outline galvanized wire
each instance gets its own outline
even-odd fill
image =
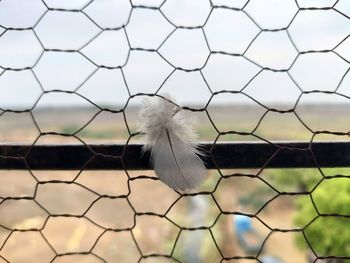
[[[131,9],[125,23],[121,27],[105,28],[98,24],[85,10],[97,0],[90,0],[82,8],[69,10],[60,8],[52,8],[45,1],[41,0],[46,9],[32,27],[21,28],[0,26],[3,31],[0,35],[0,42],[7,32],[33,32],[41,47],[41,54],[32,66],[21,68],[10,68],[2,65],[0,60],[0,80],[5,72],[29,70],[35,77],[37,84],[41,87],[42,91],[34,104],[27,109],[20,110],[0,108],[0,117],[6,113],[29,113],[39,135],[32,143],[33,148],[44,136],[54,135],[74,138],[89,149],[89,144],[79,137],[79,132],[92,123],[99,114],[106,112],[122,115],[128,131],[128,139],[125,144],[125,149],[138,133],[133,131],[129,126],[126,110],[134,98],[146,96],[162,96],[162,88],[166,80],[176,71],[193,72],[199,72],[204,81],[211,96],[203,107],[199,108],[183,107],[189,111],[206,113],[210,123],[217,133],[217,137],[212,142],[214,146],[224,136],[230,134],[234,135],[251,136],[257,139],[272,144],[276,143],[256,134],[256,130],[263,121],[265,116],[272,111],[281,114],[292,113],[298,120],[312,135],[310,139],[310,146],[306,149],[293,149],[309,153],[315,160],[315,167],[322,176],[313,188],[304,191],[292,192],[281,191],[261,176],[267,164],[277,155],[278,151],[268,159],[256,174],[234,173],[227,175],[217,166],[219,177],[212,191],[201,191],[193,193],[178,193],[178,197],[168,208],[165,213],[159,214],[152,212],[139,212],[130,201],[131,188],[130,183],[139,180],[159,180],[155,177],[146,175],[132,176],[126,166],[125,171],[128,178],[127,182],[128,194],[116,195],[103,195],[79,182],[78,178],[93,159],[105,156],[97,152],[80,170],[72,180],[50,180],[42,181],[38,179],[26,160],[30,151],[21,156],[0,156],[4,159],[16,158],[24,162],[36,185],[33,195],[12,197],[0,195],[0,205],[10,201],[32,200],[47,216],[41,227],[25,229],[13,228],[0,224],[7,232],[4,239],[0,239],[0,258],[5,262],[12,262],[6,256],[5,249],[6,245],[16,239],[16,233],[31,232],[39,233],[41,239],[53,253],[52,262],[73,255],[90,255],[94,257],[96,262],[109,262],[94,250],[106,233],[115,232],[127,232],[131,235],[133,242],[139,253],[138,263],[146,259],[153,258],[155,263],[160,258],[171,259],[177,262],[183,262],[173,254],[184,231],[207,231],[212,239],[221,258],[220,262],[226,262],[230,260],[249,259],[263,262],[262,256],[265,244],[274,233],[301,233],[309,247],[313,262],[321,262],[318,260],[339,260],[336,262],[345,262],[350,261],[350,255],[344,250],[344,256],[334,255],[320,255],[313,247],[309,240],[306,230],[313,222],[322,217],[343,218],[350,221],[350,214],[324,213],[317,208],[312,194],[322,182],[340,177],[349,179],[348,175],[327,176],[318,165],[312,150],[312,144],[316,137],[323,134],[347,137],[350,133],[342,131],[314,130],[305,123],[296,109],[300,103],[301,98],[307,94],[315,94],[338,95],[346,100],[350,100],[349,95],[338,92],[338,88],[343,82],[350,69],[348,60],[335,50],[349,39],[349,34],[331,49],[300,51],[294,41],[293,36],[289,31],[290,27],[301,12],[315,12],[321,10],[332,10],[350,21],[350,17],[337,8],[338,0],[328,7],[300,7],[298,1],[294,0],[297,10],[286,27],[271,29],[263,29],[246,10],[249,0],[240,8],[223,5],[218,6],[210,2],[210,11],[204,23],[198,26],[179,26],[172,22],[162,8],[168,0],[157,6],[136,5],[130,2]],[[76,94],[97,110],[94,116],[74,133],[48,132],[42,130],[33,113],[43,97],[50,93]],[[36,31],[38,24],[51,12],[79,13],[83,15],[98,28],[98,32],[79,48],[75,49],[52,49],[46,47]],[[228,256],[223,253],[220,245],[213,233],[213,229],[223,215],[245,215],[261,222],[269,231],[260,248],[254,255],[246,255]],[[45,53],[53,51],[63,53],[78,53],[97,68],[73,91],[61,90],[47,90],[34,70]],[[245,15],[260,30],[242,53],[229,53],[224,51],[211,49],[207,33],[204,29],[214,10],[229,10]],[[320,54],[333,54],[348,64],[348,69],[332,91],[317,90],[305,91],[289,72],[301,54]],[[257,122],[255,128],[250,132],[235,130],[221,131],[217,126],[208,108],[214,98],[220,94],[241,94],[266,111]],[[238,211],[227,211],[221,207],[216,195],[222,182],[227,179],[237,177],[248,178],[264,183],[276,193],[273,198],[264,203],[255,213],[249,214]],[[242,57],[260,69],[240,91],[227,90],[214,91],[207,81],[203,69],[208,63],[210,56],[218,54]],[[246,92],[245,88],[263,71],[280,72],[286,72],[291,80],[300,90],[300,94],[296,100],[293,107],[289,109],[281,109],[268,107]],[[79,219],[83,218],[101,230],[88,250],[72,252],[58,251],[46,236],[45,230],[49,222],[55,218]],[[272,227],[260,217],[260,213],[272,202],[280,196],[297,196],[309,196],[317,215],[305,227],[288,229]],[[129,81],[124,72],[127,65],[132,51],[158,54],[172,70],[159,87],[152,87],[157,92],[151,93],[133,93],[129,87]],[[199,68],[188,69],[177,66],[163,56],[160,50],[178,29],[200,30],[204,37],[204,42],[210,52],[203,65]],[[128,95],[128,99],[123,107],[117,110],[99,105],[79,93],[78,89],[82,86],[101,68],[110,69],[120,69]],[[246,53],[262,32],[286,32],[297,53],[291,65],[287,68],[274,69],[262,66],[246,57]],[[154,49],[139,47],[131,47],[127,28],[130,21],[131,11],[136,9],[147,10],[158,10],[162,17],[174,27],[158,48]],[[66,212],[56,214],[51,212],[37,200],[38,189],[43,185],[73,185],[81,187],[96,196],[82,214],[77,215]],[[178,230],[170,254],[148,254],[143,252],[133,230],[137,227],[138,219],[143,216],[154,216],[166,221]],[[124,65],[115,67],[106,65],[100,65],[83,53],[82,49],[99,37],[102,33],[108,31],[121,31],[126,36],[129,50]],[[211,225],[207,226],[187,227],[180,225],[168,216],[172,209],[182,198],[197,196],[210,197],[219,211],[218,215]],[[128,227],[122,228],[107,227],[89,218],[87,214],[101,199],[120,200],[125,201],[133,212],[133,220]],[[124,153],[117,156],[108,156],[123,161]],[[347,222],[344,227],[348,226]]]

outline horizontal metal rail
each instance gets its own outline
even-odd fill
[[[296,168],[319,167],[350,167],[350,142],[276,142],[272,143],[256,142],[219,142],[214,144],[208,143],[199,144],[204,154],[201,157],[208,169],[258,168]],[[0,169],[21,169],[44,170],[121,170],[125,169],[136,170],[144,170],[151,169],[149,153],[142,153],[142,144],[107,144],[85,145],[18,145],[0,144]]]

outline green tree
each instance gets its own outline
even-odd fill
[[[318,169],[312,168],[303,169],[297,168],[292,169],[264,169],[262,176],[267,181],[280,192],[300,192],[311,191],[318,182],[322,179],[322,175]]]
[[[305,235],[310,244],[318,256],[343,256],[350,257],[350,178],[332,178],[323,180],[311,194],[315,205],[310,202],[300,202],[297,204],[299,209],[295,218],[295,223],[300,226],[307,226],[304,230]],[[308,215],[315,214],[315,211],[318,211],[320,215],[310,224]],[[297,241],[300,247],[306,249],[305,241],[300,238]],[[350,260],[336,261],[339,262],[350,262]]]
[[[265,169],[261,176],[280,192],[306,192],[311,191],[311,195],[315,205],[305,195],[305,198],[299,198],[296,204],[297,209],[295,219],[295,224],[300,227],[308,226],[303,230],[308,241],[318,256],[343,256],[350,257],[350,178],[348,168],[327,168],[329,169],[321,169],[325,176],[330,178],[324,179],[318,169]],[[303,249],[310,248],[301,235],[296,240],[299,247]],[[350,263],[350,260],[336,260],[337,263],[343,262]],[[348,175],[344,178],[331,177],[337,175]],[[314,219],[311,224],[309,224],[312,219]],[[329,259],[328,262],[333,262]]]

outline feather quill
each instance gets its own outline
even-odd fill
[[[186,121],[182,109],[165,99],[158,97],[144,99],[144,107],[140,113],[143,123],[141,130],[145,134],[146,142],[143,148],[144,151],[150,151],[151,157],[151,162],[159,179],[170,187],[175,190],[185,190],[195,188],[203,180],[205,173],[205,168],[203,163],[199,156],[203,154],[198,150],[198,146],[195,142],[195,134],[192,129]]]

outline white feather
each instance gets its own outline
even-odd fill
[[[205,172],[205,167],[198,155],[201,155],[195,142],[195,135],[192,129],[186,122],[181,108],[166,100],[159,97],[144,99],[144,108],[140,114],[143,121],[143,125],[140,131],[145,132],[146,142],[143,148],[144,151],[150,151],[151,155],[151,160],[155,171],[160,180],[175,190],[179,190],[194,189],[203,180]]]

